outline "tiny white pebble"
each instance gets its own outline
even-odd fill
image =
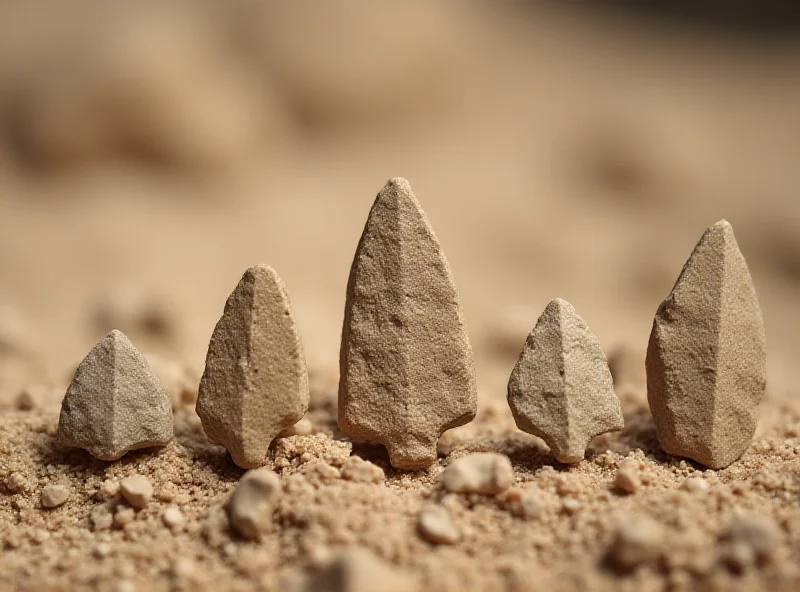
[[[496,453],[474,453],[467,456],[454,460],[445,470],[442,476],[442,484],[446,490],[456,493],[475,493],[485,495],[496,495],[505,491],[514,483],[515,475],[510,461],[507,456]]]
[[[43,507],[48,509],[57,507],[63,505],[68,499],[70,495],[70,489],[64,485],[52,484],[44,487],[41,493],[41,502]]]
[[[25,477],[21,473],[17,472],[12,472],[6,479],[6,486],[8,490],[12,493],[18,493],[24,490],[27,484]]]
[[[370,462],[354,456],[347,459],[342,469],[341,475],[344,479],[356,482],[365,483],[379,483],[383,482],[385,477],[384,472],[380,467]]]
[[[641,486],[641,481],[637,473],[632,469],[628,467],[623,467],[618,470],[615,480],[615,487],[626,493],[632,494],[639,490]]]
[[[301,436],[306,436],[311,435],[314,431],[314,427],[312,423],[307,419],[303,418],[298,421],[293,427],[295,434]]]
[[[94,552],[95,556],[99,558],[104,558],[110,555],[111,551],[112,551],[111,546],[107,543],[100,543],[95,547]]]
[[[457,542],[459,538],[459,534],[454,525],[446,508],[439,505],[428,505],[421,510],[418,519],[418,527],[421,535],[430,542],[436,544],[453,544]]]
[[[702,478],[696,477],[690,477],[685,479],[681,486],[681,489],[691,492],[700,492],[707,491],[710,487],[709,483]]]
[[[173,576],[179,579],[191,579],[194,575],[197,567],[194,561],[187,557],[179,557],[172,563],[172,572]]]
[[[184,526],[185,522],[185,518],[182,512],[176,506],[171,506],[166,509],[162,515],[162,520],[168,528],[174,531],[178,530]]]
[[[98,505],[92,509],[90,516],[90,520],[92,524],[93,530],[97,531],[109,529],[112,525],[113,521],[113,516],[107,507],[103,505]]]
[[[51,535],[47,530],[41,529],[37,529],[32,536],[32,541],[37,545],[41,544],[50,539]]]
[[[655,562],[663,551],[664,547],[664,534],[662,525],[648,518],[630,517],[619,527],[611,548],[611,555],[614,562],[620,569],[629,570],[645,563]]]
[[[562,508],[567,514],[572,515],[580,511],[582,507],[579,501],[572,499],[565,499],[562,503]]]
[[[526,493],[522,495],[520,502],[520,508],[521,514],[525,519],[532,520],[537,518],[541,515],[542,509],[541,505],[534,494],[530,493]]]
[[[101,495],[104,499],[108,499],[115,496],[119,493],[120,487],[119,482],[112,480],[105,480],[102,484],[100,490]]]
[[[119,506],[116,513],[114,517],[114,522],[116,525],[121,527],[133,521],[135,517],[135,514],[133,509],[129,507]]]
[[[145,508],[153,497],[153,487],[149,479],[142,475],[133,475],[124,479],[120,484],[120,490],[123,496],[128,502],[132,506],[139,509]]]
[[[271,524],[272,518],[273,506],[282,492],[282,484],[280,478],[273,472],[266,468],[249,470],[242,478],[228,501],[228,512],[231,525],[243,537],[250,540],[258,539]]]

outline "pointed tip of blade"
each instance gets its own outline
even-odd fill
[[[255,278],[274,278],[278,276],[277,272],[271,266],[264,264],[257,264],[250,267],[245,271],[244,276],[251,276]]]
[[[385,187],[398,187],[403,189],[407,191],[411,191],[410,183],[405,178],[401,177],[395,177],[388,180]]]
[[[378,199],[389,196],[396,197],[409,198],[416,203],[417,200],[409,182],[405,178],[399,177],[395,177],[388,180],[378,195]]]
[[[555,298],[548,304],[547,308],[552,310],[563,311],[570,311],[574,312],[574,307],[567,301],[561,298]]]
[[[734,233],[732,225],[725,219],[721,219],[708,228],[705,234],[710,235],[722,236],[727,242],[734,238]]]
[[[121,331],[117,329],[112,329],[98,344],[105,342],[110,342],[114,344],[121,344],[125,347],[134,348],[135,350],[135,347],[127,336]]]

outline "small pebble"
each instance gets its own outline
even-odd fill
[[[251,540],[259,538],[271,523],[273,507],[282,490],[281,480],[275,473],[265,467],[247,471],[237,486],[228,503],[228,512],[231,523],[237,532],[243,537]]]
[[[20,472],[14,472],[6,477],[5,483],[7,490],[11,493],[18,493],[23,491],[26,487],[27,483],[25,478]]]
[[[630,494],[636,493],[640,489],[642,484],[639,476],[636,471],[629,467],[621,467],[618,471],[615,480],[615,487],[624,492]]]
[[[135,519],[135,513],[133,508],[123,506],[119,506],[114,516],[114,524],[120,527],[127,525]]]
[[[619,527],[611,548],[611,558],[618,567],[623,570],[629,570],[643,564],[655,562],[661,555],[663,548],[664,529],[660,524],[648,518],[630,518]]]
[[[28,411],[41,408],[52,390],[48,387],[40,384],[34,384],[25,388],[18,394],[15,403],[18,410]]]
[[[512,465],[508,457],[497,453],[474,453],[470,455],[454,460],[445,470],[442,476],[442,484],[446,490],[456,493],[475,493],[485,495],[496,495],[506,490],[514,483],[515,477]]]
[[[112,480],[105,480],[102,484],[100,488],[100,492],[101,496],[105,499],[109,499],[113,497],[119,493],[120,487],[119,482]]]
[[[152,484],[148,478],[139,474],[124,478],[120,484],[120,490],[122,495],[131,506],[138,509],[145,508],[151,500],[154,492]]]
[[[98,505],[93,508],[90,515],[90,520],[93,530],[97,531],[110,529],[113,522],[113,517],[109,509],[104,505]]]
[[[364,460],[359,457],[353,456],[346,461],[342,469],[342,478],[352,481],[362,483],[382,483],[385,477],[383,469],[372,463]]]
[[[170,506],[162,513],[162,521],[171,531],[179,531],[185,524],[186,520],[182,512],[176,506]]]
[[[37,545],[39,545],[51,538],[51,534],[47,530],[41,529],[36,529],[32,535],[32,542]]]
[[[98,558],[104,558],[110,555],[112,550],[111,546],[107,543],[99,543],[94,550],[94,555]]]
[[[62,505],[67,501],[70,496],[71,491],[67,486],[56,484],[52,485],[48,485],[43,488],[41,494],[41,503],[44,508],[54,508]]]
[[[366,549],[358,547],[349,547],[342,551],[330,561],[308,577],[299,589],[302,592],[371,592],[378,589],[382,592],[406,592],[423,589],[404,571],[393,566]]]
[[[581,503],[577,500],[569,498],[571,499],[565,499],[562,503],[562,508],[564,512],[570,515],[574,515],[582,509]]]
[[[524,493],[519,502],[520,516],[526,519],[531,520],[539,518],[542,512],[542,504],[537,500],[535,495],[531,493]]]
[[[690,492],[700,492],[707,491],[710,487],[709,483],[705,479],[697,477],[689,477],[682,482],[681,489]]]
[[[314,425],[308,419],[304,418],[298,421],[293,427],[294,433],[300,436],[306,436],[310,435],[314,433]]]
[[[180,580],[192,580],[197,570],[197,564],[191,559],[187,557],[177,557],[173,563],[171,570],[173,577]]]
[[[431,504],[423,508],[420,512],[418,519],[418,526],[420,534],[427,540],[434,544],[453,544],[458,541],[459,535],[446,508],[439,505],[435,505]]]
[[[769,560],[780,541],[781,535],[779,527],[771,517],[749,512],[734,518],[729,528],[722,536],[723,548],[723,557],[731,568],[737,571],[742,571],[757,562],[763,563]]]

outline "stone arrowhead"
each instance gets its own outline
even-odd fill
[[[173,437],[173,424],[170,397],[142,355],[121,331],[114,330],[93,347],[78,367],[62,403],[58,429],[59,438],[67,445],[83,448],[99,459],[110,461],[118,459],[131,450],[167,444]]]
[[[690,458],[712,469],[724,468],[740,457],[749,445],[756,427],[759,405],[766,383],[766,348],[763,321],[756,294],[747,265],[740,251],[730,223],[723,220],[707,229],[683,269],[672,291],[656,312],[646,358],[648,399],[661,446],[668,453]]]
[[[281,431],[297,422],[305,415],[309,402],[308,377],[304,354],[285,286],[275,271],[267,266],[259,265],[248,269],[228,299],[222,316],[216,326],[209,345],[205,369],[200,383],[196,408],[205,432],[209,439],[226,447],[237,465],[243,468],[254,468],[264,464],[269,445]]]
[[[623,419],[619,401],[613,390],[612,377],[603,351],[597,339],[570,303],[557,298],[548,305],[527,339],[508,385],[508,401],[518,428],[545,440],[557,460],[562,463],[578,463],[584,458],[586,448],[593,438],[609,431],[623,429]]]
[[[387,447],[392,466],[405,469],[423,469],[435,462],[437,440],[444,431],[471,421],[476,414],[477,398],[473,358],[454,282],[438,241],[407,181],[396,177],[389,181],[377,196],[356,252],[349,278],[340,358],[339,425],[343,434],[354,439],[377,441]]]

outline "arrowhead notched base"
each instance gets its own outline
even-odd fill
[[[596,436],[623,428],[623,418],[619,401],[613,389],[612,378],[601,346],[586,324],[567,301],[556,299],[547,306],[527,340],[508,383],[508,401],[518,428],[545,440],[558,463],[573,464],[583,460],[587,446]]]
[[[309,401],[308,377],[302,344],[298,334],[287,290],[275,270],[265,265],[258,265],[248,269],[228,299],[222,316],[216,326],[209,344],[205,369],[200,383],[196,410],[208,439],[228,448],[235,465],[248,469],[264,465],[269,445],[280,432],[299,421],[306,413]]]
[[[396,468],[415,470],[428,467],[436,461],[438,437],[446,430],[469,422],[475,417],[477,403],[477,392],[474,375],[474,362],[455,285],[440,245],[407,181],[397,177],[386,184],[375,200],[355,255],[349,278],[341,347],[338,420],[342,434],[352,439],[381,442],[388,450],[391,463]]]

